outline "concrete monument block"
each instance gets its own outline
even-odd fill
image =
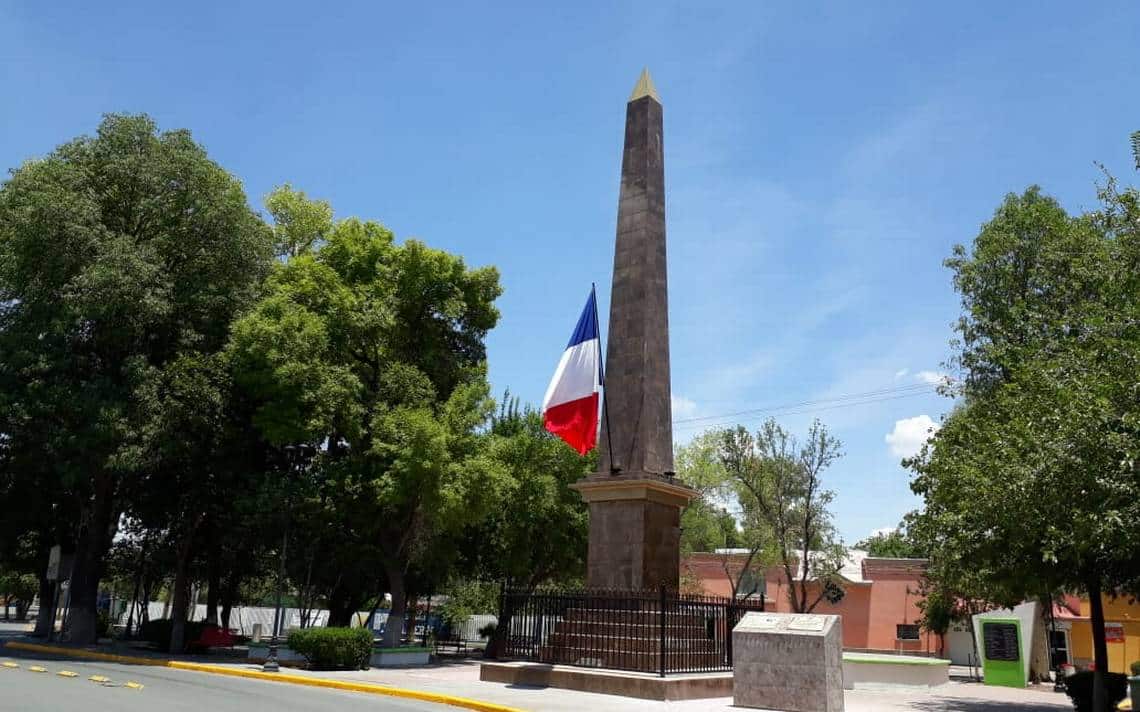
[[[800,712],[841,712],[844,708],[842,669],[842,636],[839,616],[830,615],[761,613],[753,612],[746,614],[733,631],[733,678],[734,704],[738,706]]]

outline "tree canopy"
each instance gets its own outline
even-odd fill
[[[1111,179],[1100,189],[1101,209],[1074,217],[1036,187],[1006,198],[969,247],[959,246],[947,262],[963,302],[954,364],[963,371],[960,402],[920,454],[908,463],[915,471],[912,489],[925,499],[925,509],[912,521],[912,532],[932,554],[931,575],[960,596],[979,596],[1005,606],[1061,590],[1082,591],[1091,598],[1097,673],[1107,669],[1100,595],[1139,590],[1140,555],[1134,545],[1140,535],[1140,476],[1136,465],[1140,447],[1140,414],[1135,396],[1140,336],[1140,197],[1135,190],[1120,191]]]

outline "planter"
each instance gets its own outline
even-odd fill
[[[917,656],[895,655],[881,655],[857,653],[843,653],[843,681],[845,689],[889,687],[918,688],[929,688],[938,686],[949,682],[949,660]]]
[[[400,648],[376,649],[371,656],[370,663],[372,667],[422,666],[428,664],[430,657],[430,648]]]

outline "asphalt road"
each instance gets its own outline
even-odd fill
[[[208,712],[300,712],[309,710],[420,712],[453,710],[457,708],[401,698],[309,687],[162,668],[72,659],[68,660],[0,648],[0,712],[112,711],[123,712],[181,711]],[[101,684],[87,679],[95,674],[110,678],[111,682]],[[56,674],[62,670],[78,673],[77,677],[63,677]],[[142,689],[132,689],[124,685],[129,681],[141,684]],[[31,672],[28,667],[39,665],[49,672]],[[18,668],[3,667],[4,662],[17,663]]]

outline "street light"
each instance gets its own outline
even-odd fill
[[[292,489],[292,482],[289,482],[286,497],[286,507],[279,561],[273,629],[267,657],[263,665],[263,672],[279,672],[278,652],[279,635],[284,622],[282,608],[283,588],[285,575],[289,525],[291,519]],[[306,470],[316,451],[311,445],[302,444],[298,446],[288,445],[283,448],[290,474],[297,477]]]

